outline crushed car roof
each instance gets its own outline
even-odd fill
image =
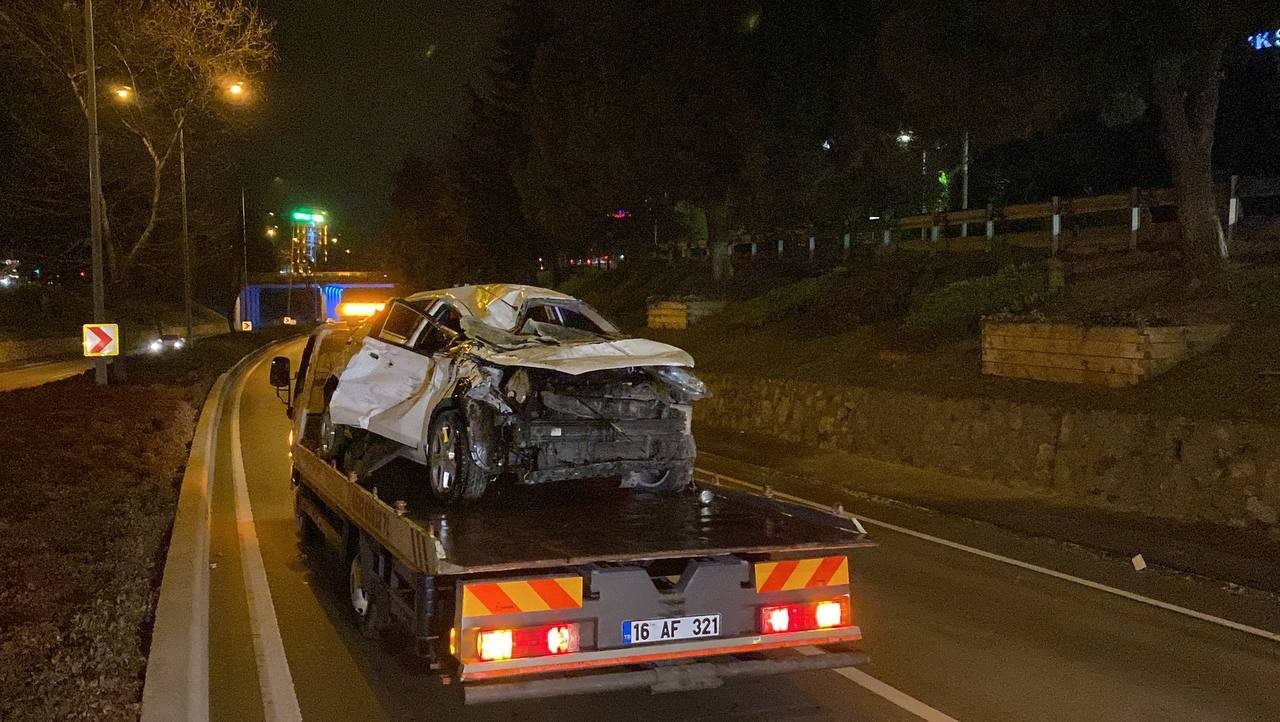
[[[573,297],[554,290],[527,285],[495,283],[491,284],[471,285],[438,290],[418,292],[405,298],[408,302],[435,298],[448,299],[470,311],[471,315],[492,327],[509,331],[514,330],[518,320],[517,316],[524,303],[531,299],[542,299],[576,301]]]

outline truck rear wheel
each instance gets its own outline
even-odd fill
[[[474,501],[482,496],[488,483],[488,477],[475,463],[470,454],[465,419],[458,409],[449,409],[440,413],[432,422],[428,452],[428,470],[430,489],[435,497],[445,502]]]
[[[357,625],[362,635],[367,638],[379,638],[385,626],[386,614],[386,601],[379,593],[376,581],[366,579],[361,557],[358,552],[351,560],[349,572],[349,598],[352,610],[356,618]]]

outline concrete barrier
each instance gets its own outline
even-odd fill
[[[1169,417],[1102,410],[1077,410],[991,399],[955,399],[881,389],[817,384],[797,381],[701,373],[716,395],[695,405],[696,423],[763,434],[809,446],[846,451],[875,459],[997,481],[1016,487],[1047,492],[1094,505],[1179,519],[1224,523],[1236,526],[1264,525],[1280,530],[1280,427],[1262,424]]]
[[[210,572],[209,563],[212,481],[217,432],[235,380],[255,361],[275,351],[283,341],[256,350],[219,377],[206,398],[193,437],[189,459],[185,469],[159,593],[145,675],[141,717],[142,721],[209,720],[209,672],[208,637]]]

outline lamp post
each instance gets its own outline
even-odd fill
[[[192,299],[192,251],[189,235],[185,137],[185,115],[179,129],[180,187],[181,195],[182,229],[181,241],[182,249],[183,275],[183,295],[185,326],[186,333],[185,337],[187,345],[194,345]]]
[[[106,322],[102,226],[103,213],[101,187],[100,150],[98,136],[96,64],[92,0],[86,0],[84,6],[84,18],[86,41],[87,88],[86,108],[89,131],[89,181],[91,236],[93,321],[98,324]],[[100,386],[107,384],[107,358],[99,357],[94,360],[94,373],[95,383]]]
[[[181,229],[181,245],[185,339],[188,346],[194,345],[193,292],[193,250],[190,243],[185,134],[185,113],[179,113],[178,118],[178,133],[177,138],[179,154],[181,209],[182,220]],[[124,103],[137,102],[137,92],[130,86],[117,86],[112,91],[118,101]],[[238,80],[225,85],[226,92],[235,102],[244,99],[246,92],[245,85]],[[246,245],[244,190],[242,186],[241,199],[242,223],[242,248]],[[93,112],[94,149],[96,157],[96,106],[90,105],[95,108]],[[244,263],[243,273],[247,283],[247,248],[242,251]],[[99,274],[95,265],[95,278]],[[91,78],[93,68],[90,63]],[[93,46],[90,40],[90,53]],[[86,14],[89,5],[87,1]]]

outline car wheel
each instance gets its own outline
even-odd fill
[[[428,452],[428,472],[431,493],[437,498],[446,502],[471,501],[481,497],[488,483],[487,477],[470,456],[464,416],[457,409],[450,409],[440,413],[431,424]]]
[[[683,490],[691,483],[693,470],[691,465],[680,465],[652,471],[641,471],[629,472],[623,476],[621,487],[654,492],[675,492]]]
[[[322,415],[318,431],[317,446],[318,455],[325,460],[330,460],[339,456],[347,436],[346,427],[332,422],[329,409],[327,406]]]

